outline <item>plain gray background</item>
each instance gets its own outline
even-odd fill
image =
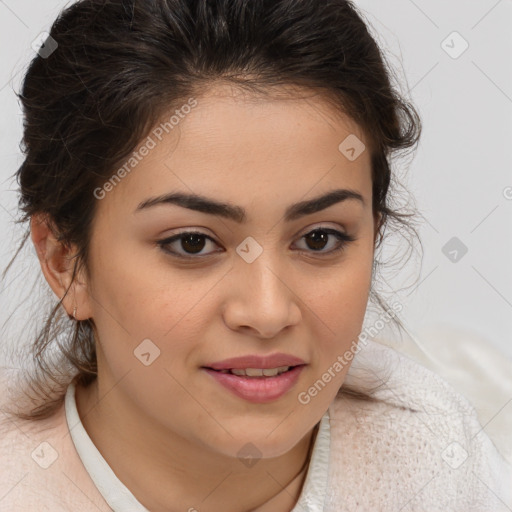
[[[422,140],[414,158],[398,166],[403,185],[411,192],[423,217],[420,232],[424,248],[424,260],[421,269],[411,264],[397,278],[389,277],[390,288],[399,287],[415,272],[420,273],[417,284],[399,297],[405,308],[401,315],[411,336],[418,336],[431,326],[448,325],[482,336],[512,359],[512,173],[511,169],[512,123],[512,0],[478,0],[414,0],[357,0],[356,4],[362,9],[397,76],[402,90],[416,105],[423,120],[424,130]],[[17,206],[16,183],[10,177],[22,161],[19,148],[22,132],[22,118],[16,96],[25,67],[34,54],[30,44],[43,31],[48,29],[62,7],[71,2],[52,0],[0,0],[0,105],[2,113],[0,121],[0,223],[2,238],[0,265],[3,269],[12,256],[21,233],[13,224]],[[46,312],[45,302],[52,296],[42,279],[34,250],[30,244],[0,287],[0,327],[9,318],[1,337],[3,350],[28,342],[33,328]],[[454,236],[467,247],[467,251],[457,262],[451,261],[442,250]]]

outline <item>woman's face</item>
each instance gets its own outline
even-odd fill
[[[100,397],[113,390],[134,417],[213,452],[236,457],[250,446],[263,457],[276,457],[291,449],[319,421],[340,388],[350,364],[340,364],[338,357],[354,346],[362,326],[371,280],[376,221],[372,211],[372,187],[369,149],[361,151],[365,136],[353,122],[339,116],[319,95],[308,99],[259,99],[233,95],[231,89],[218,86],[197,99],[196,107],[182,109],[178,124],[151,132],[140,162],[99,200],[91,240],[88,297],[79,308],[93,318],[99,337],[97,341]],[[278,377],[243,377],[207,369],[230,358],[252,356],[264,358],[280,353],[285,359],[224,364],[237,369],[303,365]],[[198,195],[205,201],[223,205],[205,208],[203,201],[190,200],[187,207],[169,201],[151,203],[152,199],[175,194]],[[352,191],[344,200],[309,202],[341,189]],[[165,243],[161,241],[192,231],[200,233]]]

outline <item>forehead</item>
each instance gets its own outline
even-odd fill
[[[351,134],[366,142],[364,133],[356,123],[333,105],[328,99],[317,92],[287,87],[282,87],[266,95],[260,94],[256,95],[224,85],[218,85],[197,99],[199,105],[176,126],[182,133],[186,128],[189,145],[196,145],[199,150],[202,143],[211,143],[210,151],[218,151],[220,157],[230,153],[238,159],[256,161],[267,156],[297,158],[302,154],[311,154],[338,149],[340,135],[345,137]]]
[[[242,205],[245,197],[263,194],[271,200],[289,196],[296,201],[316,186],[316,192],[340,185],[368,192],[371,188],[370,151],[365,149],[356,159],[349,159],[343,151],[346,141],[358,144],[357,151],[368,145],[365,135],[357,124],[339,111],[321,95],[286,91],[271,97],[240,92],[227,85],[212,87],[203,95],[196,97],[194,108],[176,108],[162,117],[161,122],[153,128],[135,151],[138,155],[137,161],[132,159],[133,166],[125,165],[126,172],[101,203],[102,208],[118,208],[134,210],[140,202],[148,196],[171,192],[175,190],[228,200]]]

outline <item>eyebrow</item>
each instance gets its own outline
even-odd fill
[[[140,203],[136,209],[135,213],[157,205],[166,204],[173,204],[185,208],[213,215],[217,215],[227,219],[232,220],[238,223],[245,223],[247,220],[247,213],[245,209],[239,206],[224,202],[220,202],[200,195],[176,192],[147,199]],[[347,189],[337,189],[320,196],[291,205],[286,209],[284,219],[287,223],[305,216],[321,211],[335,204],[349,200],[355,200],[361,202],[364,206],[365,202],[361,194],[353,190]]]

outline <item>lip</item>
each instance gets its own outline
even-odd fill
[[[302,364],[296,366],[294,365],[284,364],[280,366],[295,366],[288,371],[273,377],[253,377],[239,376],[228,373],[222,373],[211,368],[202,367],[202,369],[216,380],[220,384],[239,397],[248,401],[255,403],[267,403],[277,400],[290,390],[296,383],[302,371],[306,365]],[[244,368],[253,368],[254,366],[241,366]],[[262,366],[256,366],[256,368],[262,368]]]
[[[305,361],[293,355],[282,353],[278,353],[270,355],[264,356],[253,355],[249,355],[238,357],[228,359],[203,365],[204,368],[209,368],[215,370],[243,369],[250,368],[265,369],[276,368],[282,366],[291,366],[306,365]]]

